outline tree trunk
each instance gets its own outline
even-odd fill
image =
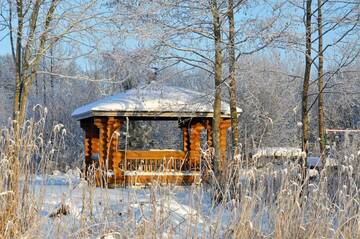
[[[318,58],[319,62],[318,69],[318,89],[319,93],[318,100],[318,127],[320,150],[322,162],[323,167],[324,165],[324,153],[326,145],[326,141],[325,136],[326,138],[325,127],[325,123],[324,100],[324,71],[323,67],[324,63],[323,54],[323,43],[322,20],[322,1],[318,0],[318,17],[317,21],[318,25],[318,35],[319,39],[318,44]]]
[[[233,0],[228,0],[228,10],[229,32],[229,43],[228,47],[229,61],[229,67],[230,89],[230,103],[231,119],[232,141],[232,153],[234,158],[240,153],[239,144],[239,130],[238,125],[237,102],[237,96],[236,71],[235,45],[235,33],[234,10],[234,5]]]
[[[307,155],[308,151],[308,146],[310,134],[309,114],[308,109],[308,99],[310,79],[312,61],[311,56],[311,17],[312,13],[311,10],[311,6],[312,0],[306,0],[306,20],[305,24],[306,30],[306,40],[305,63],[305,68],[303,85],[302,106],[302,129],[303,133],[302,138],[302,148]]]
[[[26,117],[26,110],[29,92],[31,88],[33,80],[35,79],[41,60],[44,56],[47,49],[46,42],[47,44],[50,25],[53,19],[54,13],[59,2],[59,0],[52,0],[49,8],[46,13],[45,20],[43,24],[43,31],[40,35],[39,42],[35,42],[36,36],[36,32],[39,27],[38,26],[40,7],[43,2],[44,1],[38,0],[33,3],[32,10],[27,28],[28,34],[24,45],[23,41],[24,18],[23,13],[23,1],[17,1],[17,6],[18,24],[17,29],[9,29],[17,32],[16,49],[14,59],[16,67],[16,78],[13,109],[13,117],[16,123],[15,122],[16,137],[18,136],[19,128],[22,127]],[[33,53],[34,45],[38,45],[38,49],[37,52]],[[60,39],[59,38],[52,42],[53,44]],[[15,44],[11,43],[13,49]],[[34,59],[31,59],[32,55]]]
[[[12,52],[16,54],[13,55],[16,69],[15,86],[14,98],[13,107],[13,119],[16,121],[14,126],[16,134],[16,136],[18,131],[17,129],[22,122],[19,122],[20,104],[24,84],[23,79],[22,49],[23,31],[24,25],[23,8],[23,4],[21,0],[16,3],[17,15],[17,20],[18,18],[16,33],[16,43],[11,42]],[[14,31],[11,28],[10,31]]]
[[[19,121],[20,107],[21,109],[20,104],[22,95],[23,87],[22,76],[18,73],[16,73],[15,84],[14,100],[13,105],[13,118],[15,121],[14,128],[16,128],[20,125],[22,125],[21,121],[20,123]]]
[[[221,94],[222,72],[222,60],[221,37],[220,16],[217,4],[217,0],[211,0],[211,10],[213,18],[214,43],[215,45],[215,57],[214,70],[215,90],[214,108],[213,123],[213,140],[215,152],[215,157],[214,168],[216,175],[221,175],[222,170],[220,161],[222,157],[221,153],[220,142],[220,132],[221,110]]]

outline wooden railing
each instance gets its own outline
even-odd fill
[[[185,152],[181,151],[174,151],[154,150],[152,151],[127,151],[126,153],[123,151],[119,151],[114,153],[114,162],[118,165],[120,170],[125,171],[153,172],[176,172],[183,171],[189,169],[189,166],[187,165],[185,160],[186,156]]]

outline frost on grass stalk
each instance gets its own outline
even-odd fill
[[[170,235],[192,237],[240,237],[253,238],[264,237],[287,238],[299,238],[316,237],[320,234],[327,238],[346,234],[349,238],[359,236],[357,226],[358,220],[357,185],[358,179],[354,173],[354,155],[344,161],[348,161],[348,165],[342,164],[340,168],[326,167],[321,173],[321,178],[314,179],[306,178],[304,188],[301,179],[301,168],[298,162],[284,162],[280,165],[270,163],[262,168],[250,167],[241,164],[241,160],[229,164],[224,182],[215,193],[221,193],[222,201],[208,204],[203,200],[198,200],[205,195],[211,195],[215,184],[220,184],[211,169],[207,166],[207,180],[203,180],[203,185],[190,187],[187,192],[188,200],[187,205],[194,209],[195,213],[190,213],[192,220],[181,219],[178,224],[166,223],[179,209],[171,209],[170,203],[172,199],[169,195],[178,193],[178,188],[151,186],[149,192],[152,196],[148,198],[135,196],[130,199],[131,203],[124,205],[128,210],[121,228],[113,226],[111,230],[121,233],[125,230],[130,235],[145,237],[149,235]],[[139,209],[140,216],[136,214],[135,209]],[[336,182],[330,184],[330,179]],[[206,160],[206,150],[204,156]]]
[[[38,230],[39,226],[37,223],[42,201],[43,203],[42,193],[34,193],[31,186],[35,174],[44,173],[47,171],[50,164],[56,164],[57,158],[64,143],[65,130],[62,125],[56,125],[53,131],[48,134],[45,130],[47,109],[39,106],[35,106],[32,112],[34,116],[25,122],[23,126],[19,128],[19,133],[17,138],[15,135],[15,125],[11,121],[8,126],[1,129],[0,140],[0,234],[7,238],[17,237],[20,235],[30,235]]]
[[[46,113],[38,109],[37,117],[27,121],[21,132],[20,142],[15,142],[13,135],[14,130],[10,127],[2,129],[0,137],[0,177],[1,181],[0,201],[0,234],[10,238],[20,235],[30,237],[39,233],[44,237],[91,238],[103,237],[116,238],[125,235],[130,238],[197,238],[330,238],[360,238],[359,219],[359,165],[360,155],[356,147],[334,152],[334,162],[326,164],[316,178],[307,177],[304,182],[301,177],[301,169],[299,162],[286,160],[274,162],[270,158],[267,164],[257,165],[244,160],[240,157],[236,160],[227,162],[224,177],[220,182],[211,169],[211,158],[214,153],[212,149],[202,151],[202,180],[200,184],[186,187],[165,186],[154,183],[145,189],[121,188],[115,189],[95,188],[94,178],[89,176],[87,181],[82,179],[78,185],[71,186],[72,193],[54,196],[58,202],[65,201],[70,208],[70,214],[52,218],[40,214],[43,204],[49,203],[44,195],[48,185],[41,186],[40,194],[35,194],[31,188],[32,177],[37,173],[45,174],[50,172],[56,164],[59,151],[63,144],[65,130],[62,125],[55,126],[49,136],[44,133]],[[16,157],[19,163],[19,170],[15,182],[9,182],[9,175],[13,174],[11,162]],[[10,183],[18,185],[18,191],[11,190]],[[219,193],[221,200],[213,200]]]

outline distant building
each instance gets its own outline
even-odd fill
[[[331,147],[329,148],[336,149],[344,149],[352,147],[359,147],[360,145],[360,129],[326,129],[327,141],[327,145]]]
[[[255,165],[257,167],[264,167],[269,163],[278,163],[282,164],[287,161],[290,160],[297,160],[301,159],[306,158],[306,156],[305,152],[303,152],[301,148],[289,147],[265,147],[263,148],[259,148],[254,151],[251,158],[251,164]]]

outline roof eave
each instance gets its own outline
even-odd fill
[[[189,118],[199,117],[212,118],[214,113],[210,112],[183,112],[161,111],[90,111],[84,113],[73,115],[71,116],[76,120],[81,120],[86,118],[95,117],[131,117],[156,117],[160,118],[164,117],[169,118],[186,118],[191,117]],[[221,117],[224,118],[231,118],[230,113],[222,113]],[[242,112],[238,112],[239,115]]]

